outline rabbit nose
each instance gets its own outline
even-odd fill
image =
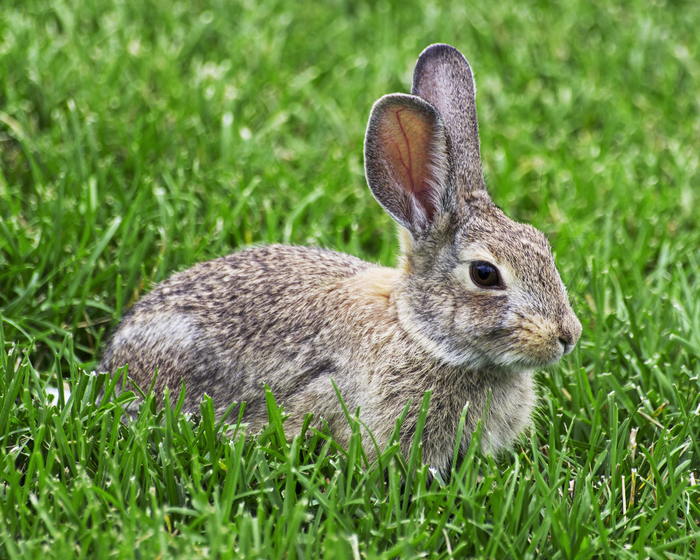
[[[580,336],[582,328],[579,320],[573,312],[567,315],[561,328],[559,335],[559,342],[563,345],[563,354],[569,354],[575,346]]]

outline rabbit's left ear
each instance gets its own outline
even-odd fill
[[[450,140],[451,155],[454,166],[455,187],[463,194],[485,189],[480,154],[474,80],[470,65],[461,53],[453,47],[443,44],[435,44],[423,50],[416,64],[413,77],[412,94],[421,97],[434,107],[441,117]]]
[[[402,94],[393,94],[382,97],[372,108],[365,139],[365,173],[370,188],[374,196],[391,217],[414,235],[419,237],[438,223],[449,203],[447,199],[449,165],[444,127],[439,114],[429,103],[419,97]]]

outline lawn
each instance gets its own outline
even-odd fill
[[[682,558],[697,555],[700,525],[700,2],[506,0],[502,2],[314,1],[0,0],[0,558],[315,558]],[[356,433],[348,449],[339,449],[327,432],[288,440],[273,395],[268,395],[269,428],[252,441],[238,436],[241,430],[216,423],[208,399],[194,418],[180,414],[181,394],[172,394],[163,411],[149,398],[135,423],[122,422],[131,393],[115,396],[114,389],[124,378],[90,374],[110,333],[129,306],[170,273],[250,245],[277,242],[329,247],[391,266],[399,248],[393,223],[371,196],[364,179],[361,143],[372,103],[385,93],[408,92],[417,54],[432,42],[447,42],[462,50],[474,69],[484,171],[493,200],[511,216],[546,232],[584,330],[579,345],[561,363],[537,374],[541,402],[531,430],[509,454],[484,457],[476,444],[448,478],[431,478],[417,451],[406,458],[391,444],[374,467],[366,463],[354,410],[347,413]]]

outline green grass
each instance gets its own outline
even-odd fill
[[[513,1],[493,2],[231,1],[3,0],[0,4],[0,445],[0,558],[257,557],[409,558],[426,555],[444,558],[681,558],[695,556],[700,535],[700,136],[700,5],[695,2]],[[381,94],[409,90],[413,65],[422,48],[433,42],[449,42],[464,52],[474,68],[485,174],[494,199],[511,217],[534,224],[549,235],[584,330],[578,349],[558,366],[539,373],[541,404],[531,432],[513,452],[495,460],[473,449],[449,480],[429,479],[427,467],[389,445],[377,466],[366,465],[358,435],[347,450],[338,448],[326,433],[286,442],[277,406],[269,399],[270,429],[248,443],[215,423],[208,400],[194,419],[179,414],[178,394],[158,413],[150,400],[134,424],[119,423],[131,394],[114,397],[106,378],[89,374],[107,337],[128,305],[172,272],[251,244],[274,242],[322,245],[391,265],[398,249],[392,222],[372,199],[362,174],[362,140],[370,106]],[[44,388],[65,385],[72,393],[50,403]],[[97,404],[97,394],[106,383],[108,398]]]

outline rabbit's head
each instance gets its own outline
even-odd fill
[[[470,66],[460,52],[447,45],[432,45],[422,53],[415,68],[412,95],[394,94],[382,97],[372,108],[365,141],[365,168],[369,187],[380,204],[400,226],[402,251],[401,278],[394,295],[402,325],[427,353],[450,365],[464,365],[506,373],[554,363],[574,348],[582,328],[568,301],[567,291],[558,273],[547,238],[535,228],[512,221],[492,202],[485,188],[481,165],[474,83]]]

